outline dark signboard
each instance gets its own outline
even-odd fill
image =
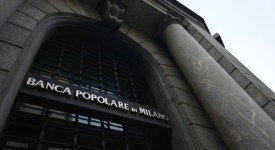
[[[28,74],[25,79],[21,87],[20,92],[23,93],[36,96],[45,98],[61,102],[86,108],[97,111],[103,112],[109,114],[127,118],[141,121],[157,125],[168,127],[170,126],[168,122],[169,120],[167,115],[153,108],[135,103],[100,93],[98,92],[82,88],[81,87],[63,83],[58,81],[39,76],[31,74]]]

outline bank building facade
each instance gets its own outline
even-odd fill
[[[275,94],[252,73],[226,49],[219,34],[211,35],[203,18],[176,0],[1,0],[0,7],[0,149],[7,150],[148,150],[268,150],[275,149]]]

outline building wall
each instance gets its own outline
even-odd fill
[[[174,149],[205,149],[216,150],[227,149],[223,141],[198,101],[192,90],[187,83],[176,65],[164,46],[152,37],[142,33],[124,23],[117,33],[119,36],[124,37],[139,50],[141,55],[151,63],[150,65],[157,73],[146,76],[150,85],[155,99],[160,110],[165,110],[171,119],[172,131],[172,145]],[[5,89],[9,86],[10,81],[14,79],[20,64],[19,58],[28,53],[28,44],[32,39],[39,25],[49,18],[59,16],[65,17],[67,16],[100,22],[101,20],[100,16],[96,9],[97,1],[90,2],[90,7],[83,4],[83,1],[71,0],[26,0],[0,29],[0,95],[4,93]],[[273,119],[275,119],[274,104],[275,94],[270,90],[236,59],[207,32],[194,24],[186,21],[187,26],[187,30],[232,77]],[[0,102],[0,106],[4,104]]]
[[[182,149],[184,141],[188,147],[194,147],[197,149],[225,149],[224,145],[221,139],[198,102],[192,91],[182,76],[177,67],[169,55],[167,55],[164,48],[159,45],[157,41],[124,24],[119,30],[119,32],[131,40],[139,47],[143,50],[143,54],[150,59],[153,65],[157,68],[165,85],[153,86],[153,92],[157,101],[160,110],[165,110],[170,115],[172,126],[174,127],[172,131],[172,142],[175,149]],[[1,87],[4,87],[12,77],[17,65],[16,63],[17,59],[24,52],[29,50],[25,49],[27,41],[31,39],[32,34],[35,30],[38,24],[47,18],[54,16],[65,16],[67,15],[81,17],[88,17],[99,21],[100,18],[96,10],[84,8],[82,4],[77,1],[56,1],[30,0],[23,3],[18,9],[2,27],[0,32],[1,48]]]

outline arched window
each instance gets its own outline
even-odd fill
[[[50,97],[19,91],[5,130],[0,140],[0,149],[17,149],[64,150],[147,150],[167,150],[171,149],[169,141],[170,131],[167,127],[146,122],[141,118],[146,116],[141,116],[137,119],[128,118],[124,116],[99,111],[73,104],[51,99]],[[145,105],[151,107],[155,107],[150,91],[144,78],[137,68],[136,63],[133,63],[127,56],[108,45],[87,40],[87,38],[81,38],[61,36],[54,36],[43,43],[29,71],[29,73],[54,81],[62,82],[88,91],[98,92],[102,94],[133,102],[140,106]],[[157,118],[149,118],[153,120]]]
[[[48,78],[54,79],[63,82],[112,96],[145,105],[149,106],[153,106],[151,95],[146,84],[145,80],[134,64],[124,56],[116,51],[99,44],[85,41],[81,39],[77,39],[60,37],[56,37],[50,39],[43,44],[31,70],[32,73],[38,74]]]

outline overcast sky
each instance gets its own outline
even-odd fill
[[[216,33],[220,34],[227,49],[252,72],[270,88],[275,92],[275,0],[177,0],[204,18],[212,35]]]

